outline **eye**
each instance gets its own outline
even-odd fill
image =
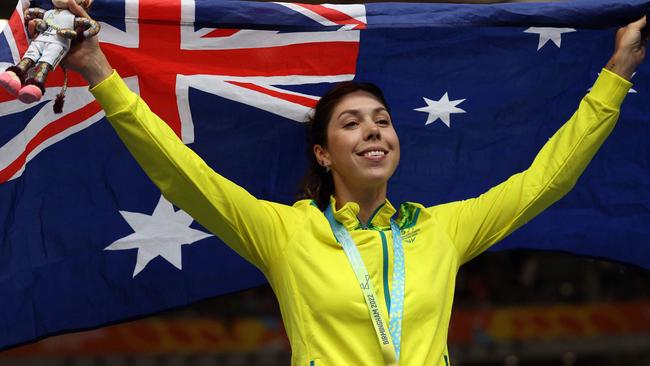
[[[353,120],[345,122],[344,127],[344,128],[348,129],[355,128],[358,124],[359,123],[355,120]]]
[[[376,121],[376,124],[382,126],[388,126],[390,125],[390,121],[387,119],[383,118]]]

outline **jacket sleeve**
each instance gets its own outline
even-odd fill
[[[115,71],[111,76],[90,90],[103,108],[109,121],[138,163],[167,199],[187,213],[222,240],[239,254],[266,273],[271,263],[280,257],[283,249],[298,226],[299,215],[293,207],[256,199],[245,190],[213,171],[200,157],[184,144],[170,127],[149,109],[145,102],[128,88]]]
[[[543,147],[528,169],[513,176],[478,197],[427,208],[435,219],[446,231],[459,252],[461,264],[470,260],[527,222],[570,191],[585,168],[614,127],[619,115],[620,106],[631,85],[628,81],[604,69],[592,89],[584,98],[575,113],[553,136]]]

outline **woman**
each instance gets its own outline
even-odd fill
[[[156,183],[165,196],[264,272],[277,297],[293,352],[292,365],[385,365],[449,365],[446,343],[456,274],[460,266],[522,225],[568,191],[615,124],[620,105],[630,87],[629,79],[646,54],[640,35],[646,19],[642,19],[618,31],[614,56],[574,115],[542,149],[529,169],[516,175],[477,198],[433,207],[408,202],[395,209],[386,198],[387,183],[399,162],[400,148],[387,106],[379,90],[371,85],[351,83],[341,85],[324,95],[315,110],[311,128],[314,166],[303,192],[310,198],[288,206],[256,199],[240,187],[217,174],[178,139],[172,130],[148,109],[144,101],[129,91],[108,63],[94,39],[70,51],[65,64],[85,77],[112,125],[150,178]],[[71,7],[77,15],[88,16],[71,1]]]

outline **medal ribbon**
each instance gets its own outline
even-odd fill
[[[390,322],[387,326],[384,318],[380,313],[373,285],[365,265],[355,244],[346,228],[334,218],[331,204],[324,213],[337,240],[343,248],[359,283],[379,342],[386,365],[397,366],[400,354],[401,324],[403,315],[405,274],[404,265],[404,257],[402,241],[400,230],[392,218],[390,222],[393,239],[393,277],[390,295],[391,304],[389,310]]]

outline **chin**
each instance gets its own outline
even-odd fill
[[[386,184],[390,178],[392,174],[388,174],[387,172],[368,172],[367,174],[363,174],[363,176],[358,177],[358,181],[366,183],[365,185],[370,186],[374,186],[384,184]]]

